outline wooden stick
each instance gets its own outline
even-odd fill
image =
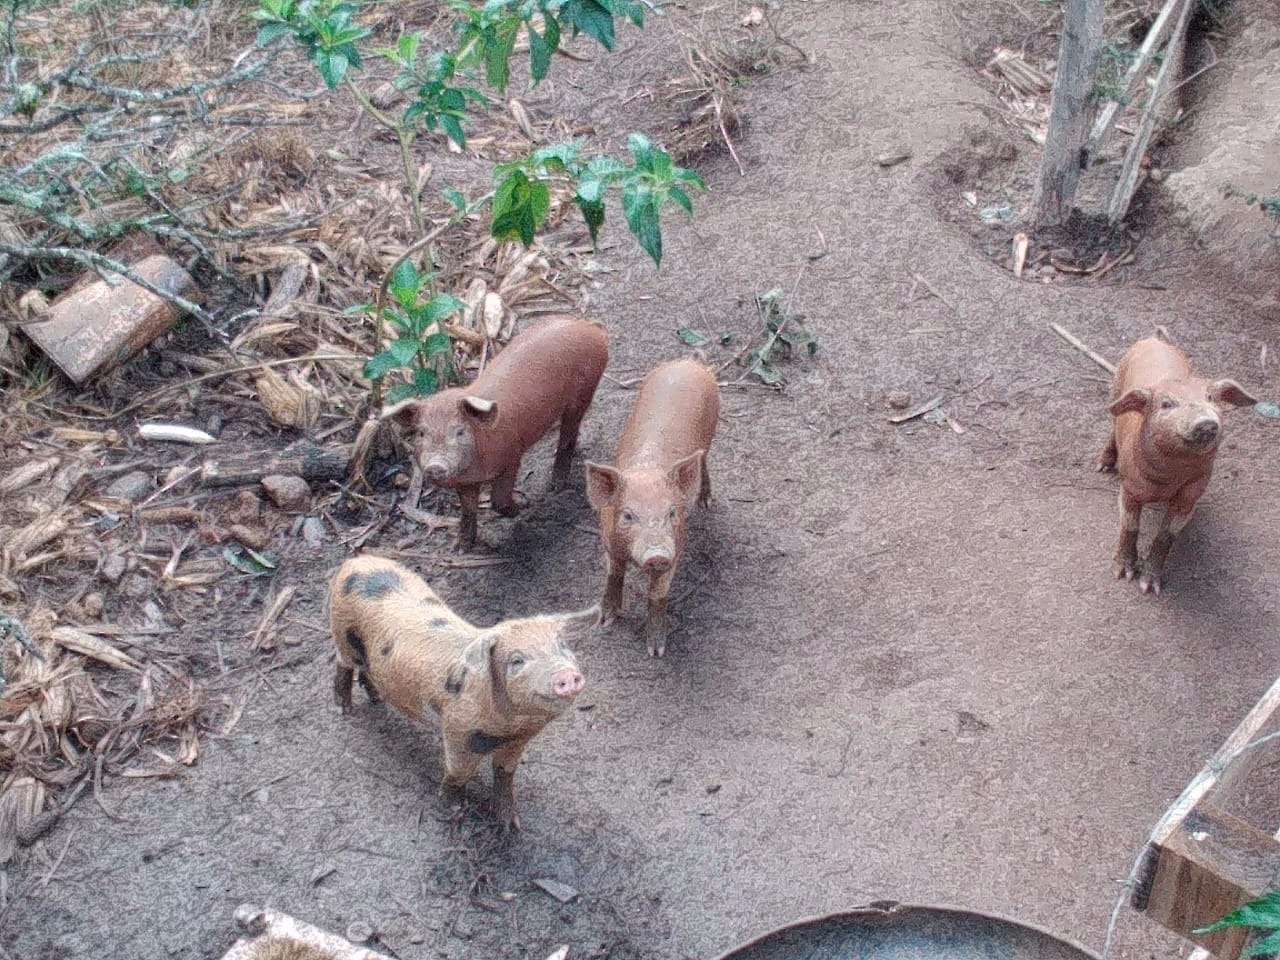
[[[1111,374],[1115,374],[1115,366],[1105,359],[1060,325],[1052,322],[1049,326],[1061,337],[1078,350]]]

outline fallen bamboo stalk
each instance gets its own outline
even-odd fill
[[[1115,366],[1085,344],[1075,336],[1057,323],[1051,323],[1050,328],[1072,346],[1111,374],[1115,374]]]

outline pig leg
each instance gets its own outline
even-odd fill
[[[608,571],[605,592],[601,602],[601,626],[607,626],[613,621],[621,609],[626,568],[626,558],[616,559],[610,555],[608,559]]]
[[[358,672],[358,680],[368,699],[372,703],[382,703],[382,698],[365,671],[361,668]]]
[[[664,657],[667,631],[667,606],[669,593],[675,570],[674,566],[663,573],[651,575],[648,598],[648,610],[644,631],[650,655],[659,658]]]
[[[511,517],[516,515],[520,509],[514,497],[514,493],[519,471],[520,464],[517,463],[494,479],[491,488],[491,502],[494,510],[502,516]]]
[[[1111,431],[1107,445],[1099,456],[1097,463],[1097,470],[1100,472],[1115,472],[1118,458],[1118,450],[1115,437],[1114,426]]]
[[[577,445],[580,427],[585,411],[571,411],[566,412],[562,417],[560,425],[556,452],[552,475],[552,489],[562,489],[569,486],[571,460]]]
[[[698,498],[698,505],[705,508],[709,503],[711,496],[711,485],[706,456],[704,455],[702,462],[700,485],[700,490]]]
[[[461,519],[458,538],[456,545],[458,550],[465,551],[475,547],[477,535],[477,516],[479,505],[480,485],[464,485],[457,489],[461,508]]]
[[[1117,579],[1132,580],[1138,572],[1137,543],[1139,532],[1141,511],[1144,504],[1122,489],[1120,496],[1121,528],[1115,555],[1115,574]]]
[[[513,787],[514,775],[523,751],[532,738],[532,734],[504,744],[493,753],[493,808],[495,817],[505,830],[520,830],[521,826],[516,809]]]
[[[473,753],[467,749],[463,741],[454,742],[454,738],[445,736],[444,744],[445,773],[440,790],[442,800],[449,806],[456,806],[461,804],[465,787],[474,774],[483,759],[483,755]]]
[[[1158,596],[1162,588],[1163,569],[1172,544],[1191,519],[1199,492],[1193,497],[1176,496],[1167,506],[1158,531],[1151,547],[1139,581],[1139,587],[1143,593],[1152,592]]]
[[[354,680],[354,668],[344,665],[340,659],[337,663],[334,684],[335,701],[343,714],[349,713],[352,706],[352,687]]]

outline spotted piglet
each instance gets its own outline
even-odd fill
[[[1136,342],[1126,353],[1115,371],[1110,412],[1114,418],[1112,435],[1098,462],[1099,471],[1118,470],[1123,483],[1120,498],[1121,528],[1115,555],[1115,576],[1129,580],[1137,576],[1141,592],[1161,593],[1165,561],[1174,540],[1189,521],[1197,502],[1206,489],[1222,437],[1221,413],[1225,406],[1250,406],[1256,402],[1236,381],[1224,379],[1211,382],[1193,375],[1183,351],[1153,336]],[[1155,503],[1165,504],[1165,513],[1144,565],[1139,564],[1137,545],[1142,507]]]
[[[705,507],[711,494],[707,455],[715,432],[720,405],[719,390],[713,374],[705,365],[691,360],[677,360],[659,366],[645,378],[623,432],[613,467],[587,462],[588,499],[599,512],[601,534],[608,557],[607,581],[601,607],[606,624],[620,611],[626,567],[632,564],[648,576],[648,609],[645,631],[650,656],[665,655],[668,593],[686,542],[686,515],[695,498]]]
[[[372,701],[386,700],[407,717],[422,719],[428,707],[440,716],[445,770],[441,793],[450,804],[459,801],[465,785],[486,757],[492,757],[494,813],[505,828],[520,829],[512,787],[515,770],[526,745],[582,691],[585,682],[569,643],[587,633],[599,619],[598,607],[574,614],[545,615],[504,621],[489,628],[477,628],[452,612],[418,575],[391,560],[365,555],[345,562],[334,575],[329,596],[331,630],[338,650],[334,693],[344,713],[351,709],[353,680],[357,677]]]

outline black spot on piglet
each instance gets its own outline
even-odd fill
[[[358,591],[363,598],[373,600],[386,596],[390,592],[403,590],[403,581],[396,571],[388,569],[375,570],[366,574],[352,574],[344,581],[342,589],[345,596]]]
[[[489,734],[476,730],[469,734],[467,742],[467,750],[473,754],[482,755],[491,753],[500,746],[514,739],[513,737],[502,737]]]
[[[445,691],[450,694],[456,695],[462,692],[467,671],[467,666],[461,662],[450,669],[445,681]]]

